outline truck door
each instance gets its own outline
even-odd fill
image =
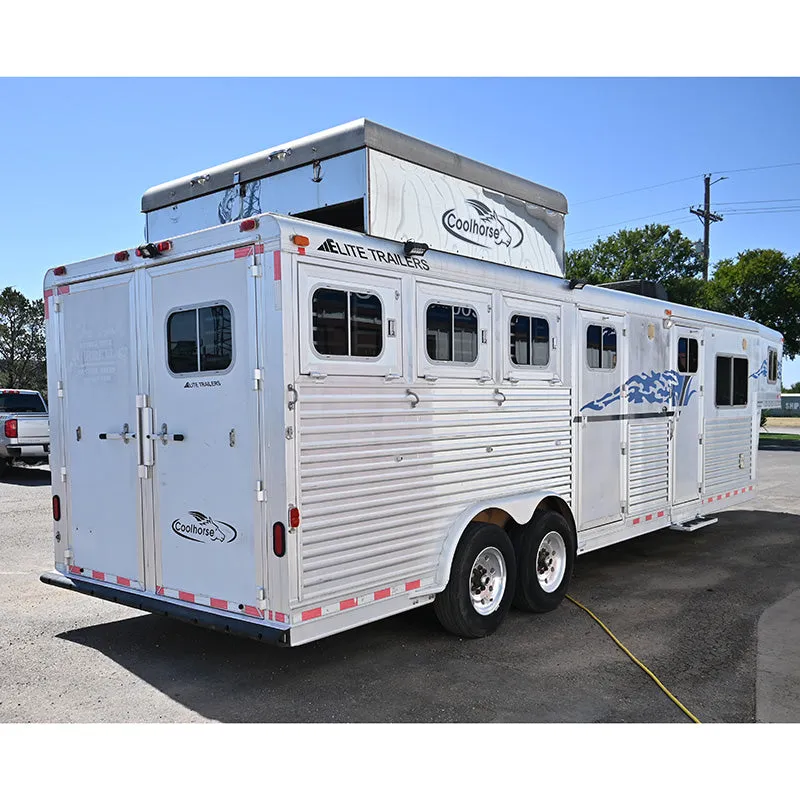
[[[673,329],[671,354],[672,360],[671,369],[675,370],[677,378],[673,391],[672,405],[673,417],[672,466],[672,483],[673,505],[699,500],[702,481],[702,461],[700,440],[701,422],[701,403],[700,386],[703,382],[700,352],[702,344],[702,333],[699,329],[676,325]]]
[[[576,356],[579,364],[578,442],[579,446],[577,488],[580,528],[584,529],[621,520],[623,489],[622,482],[623,466],[622,443],[624,439],[624,421],[627,410],[627,401],[622,392],[624,377],[623,329],[624,317],[610,314],[581,310],[579,314],[579,331]]]
[[[256,481],[261,477],[259,413],[260,379],[255,280],[250,271],[253,257],[237,258],[230,252],[195,259],[190,267],[185,262],[150,268],[147,273],[150,339],[150,384],[145,435],[150,446],[146,460],[152,462],[152,493],[157,593],[232,611],[251,613],[258,605],[258,593],[263,584],[264,501]]]
[[[143,589],[145,583],[142,526],[138,476],[139,448],[136,398],[139,384],[138,365],[142,362],[141,341],[137,336],[136,291],[138,276],[133,273],[71,285],[68,293],[57,293],[58,307],[54,309],[63,355],[61,398],[55,386],[50,389],[51,406],[61,402],[62,431],[65,449],[69,529],[68,547],[72,552],[70,571],[95,579]]]

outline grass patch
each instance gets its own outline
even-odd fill
[[[760,433],[759,438],[761,440],[765,440],[769,441],[773,440],[778,441],[800,441],[800,435],[796,434],[767,433],[766,433]]]

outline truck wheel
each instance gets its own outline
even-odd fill
[[[434,600],[434,609],[437,617],[445,629],[458,636],[465,638],[481,638],[494,632],[506,617],[513,597],[516,575],[516,564],[513,546],[506,532],[498,526],[489,523],[473,522],[466,528],[456,549],[447,586]]]
[[[515,549],[518,573],[515,593],[513,600],[515,607],[532,612],[547,612],[555,609],[566,595],[573,568],[576,550],[576,538],[572,527],[562,515],[553,510],[535,514],[530,524],[521,529],[515,537]]]

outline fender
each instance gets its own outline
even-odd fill
[[[535,492],[482,500],[468,507],[454,522],[447,533],[442,549],[433,587],[426,587],[417,593],[422,594],[431,594],[441,592],[445,587],[449,579],[450,571],[456,548],[467,525],[476,516],[487,509],[496,508],[506,512],[519,524],[525,524],[530,520],[539,504],[547,498],[557,498],[563,502],[573,515],[568,502],[557,492],[544,489]],[[574,525],[574,519],[567,520]]]

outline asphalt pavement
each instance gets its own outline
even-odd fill
[[[567,601],[551,614],[534,615],[513,611],[499,632],[483,640],[462,641],[441,630],[429,606],[295,649],[282,649],[197,628],[39,583],[39,573],[52,568],[49,470],[19,467],[0,483],[0,644],[0,722],[686,722],[690,721],[582,610]],[[662,530],[578,558],[570,594],[597,614],[702,722],[800,721],[800,691],[791,670],[800,648],[800,453],[787,451],[759,452],[761,491],[749,505],[719,515],[719,523],[692,534]]]

